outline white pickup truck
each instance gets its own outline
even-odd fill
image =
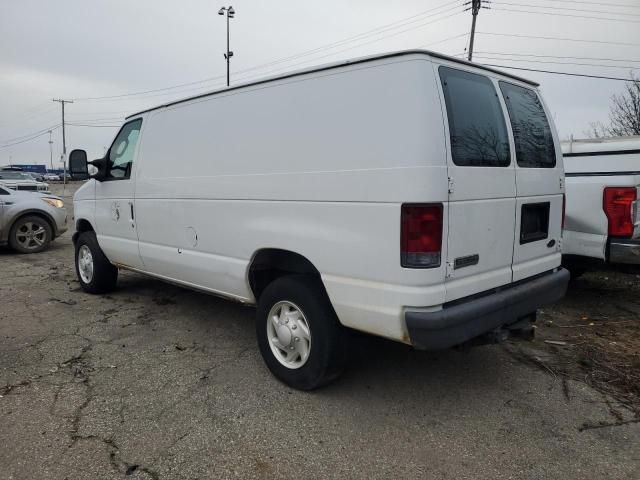
[[[640,136],[575,140],[562,142],[566,180],[566,213],[563,240],[563,262],[571,271],[573,275],[579,275],[593,263],[640,264],[640,216],[638,210],[638,189],[640,185]]]

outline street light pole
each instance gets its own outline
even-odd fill
[[[229,31],[230,24],[229,19],[234,18],[235,12],[232,6],[227,7],[221,7],[218,13],[220,15],[226,15],[226,28],[227,26],[226,34],[227,40],[226,53],[223,55],[226,60],[226,64],[227,68],[226,72],[227,80],[227,86],[230,86],[230,59],[233,55],[233,53],[230,49],[230,35]]]

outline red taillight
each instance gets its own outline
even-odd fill
[[[408,268],[431,268],[440,266],[441,258],[443,215],[443,208],[441,204],[420,205],[416,204],[404,204],[401,210],[401,266]]]
[[[628,237],[632,236],[634,231],[634,203],[637,198],[637,191],[635,187],[607,187],[604,189],[603,202],[603,208],[608,220],[608,232],[610,236]]]

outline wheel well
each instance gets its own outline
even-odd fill
[[[307,274],[312,275],[320,279],[320,273],[308,259],[301,255],[292,251],[277,249],[262,249],[255,254],[249,268],[248,277],[250,287],[257,301],[266,287],[275,280],[280,277],[292,274]]]
[[[94,229],[89,221],[85,219],[79,219],[76,223],[76,232],[72,235],[72,240],[75,246],[75,244],[77,239],[80,233],[90,231],[94,231]]]

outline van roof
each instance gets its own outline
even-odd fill
[[[539,86],[539,84],[530,80],[489,67],[446,55],[441,53],[419,49],[414,49],[374,55],[326,64],[289,72],[276,76],[268,77],[239,85],[189,97],[163,104],[137,112],[126,117],[128,119],[138,115],[181,103],[238,89],[248,87],[316,72],[383,59],[415,54],[419,54],[442,59],[494,73],[526,83],[535,87]]]

